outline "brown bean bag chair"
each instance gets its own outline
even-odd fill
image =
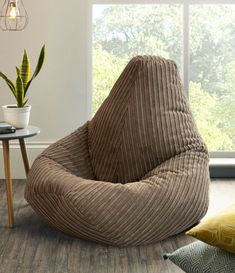
[[[156,242],[178,233],[190,227],[200,220],[207,210],[209,178],[208,171],[208,154],[207,149],[197,130],[184,93],[176,65],[173,61],[151,56],[137,56],[131,60],[119,78],[108,96],[92,120],[87,123],[68,136],[52,145],[41,154],[35,161],[31,169],[26,186],[25,197],[37,213],[43,217],[50,225],[68,234],[94,241],[114,245],[138,245]]]

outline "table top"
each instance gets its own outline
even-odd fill
[[[29,126],[23,129],[16,129],[16,132],[14,133],[4,134],[0,134],[0,140],[8,140],[21,139],[31,137],[36,135],[40,133],[40,129],[37,127],[33,126]]]

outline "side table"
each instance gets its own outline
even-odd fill
[[[4,165],[5,174],[6,190],[7,195],[8,217],[8,225],[11,229],[12,228],[14,227],[14,214],[13,205],[12,186],[12,182],[10,166],[10,160],[9,141],[12,140],[19,140],[20,147],[24,165],[25,171],[27,176],[30,168],[24,139],[27,138],[34,136],[40,133],[40,129],[38,127],[32,126],[28,126],[27,128],[21,129],[17,129],[15,133],[5,134],[0,134],[0,139],[2,142],[3,151]]]

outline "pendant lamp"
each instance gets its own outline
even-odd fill
[[[24,30],[28,23],[28,16],[23,4],[23,0],[4,0],[4,3],[1,11],[0,18],[0,28],[5,31],[19,31]]]

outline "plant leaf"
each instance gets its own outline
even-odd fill
[[[24,50],[24,54],[23,55],[21,64],[20,69],[20,75],[22,79],[24,88],[25,89],[28,82],[29,82],[30,76],[30,61],[27,54],[26,50]]]
[[[45,58],[45,45],[44,45],[41,50],[37,65],[35,70],[33,74],[31,79],[30,80],[27,84],[25,88],[25,94],[26,94],[31,83],[33,79],[37,76],[41,69],[43,65]]]
[[[23,103],[23,107],[27,104],[28,100],[28,99]]]
[[[17,66],[16,68],[17,76],[21,74],[19,73],[21,73],[19,68]]]
[[[16,92],[17,106],[19,107],[23,107],[24,103],[24,90],[23,81],[20,75],[18,75],[16,81]]]
[[[1,71],[0,73],[0,77],[4,79],[6,83],[12,92],[15,98],[17,99],[16,96],[16,90],[15,86],[12,82],[12,81],[8,79],[6,75],[4,75]]]

